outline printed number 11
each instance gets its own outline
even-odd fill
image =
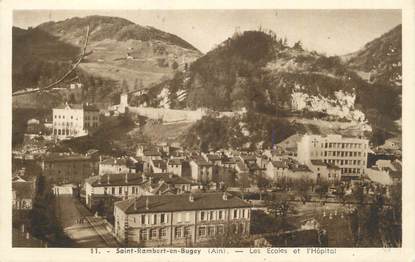
[[[99,254],[98,249],[96,248],[91,248],[91,254]]]

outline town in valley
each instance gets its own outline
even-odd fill
[[[287,247],[307,247],[308,252],[334,252],[337,247],[402,247],[402,235],[401,24],[391,22],[383,33],[361,44],[361,48],[342,56],[312,51],[301,41],[287,42],[287,38],[260,25],[254,30],[235,29],[233,33],[205,53],[177,35],[114,16],[89,15],[49,21],[24,28],[13,26],[13,135],[12,139],[13,247],[85,247],[90,248],[111,247],[122,253],[150,248],[180,247],[187,252],[197,252],[191,248],[208,247],[211,254],[224,254],[227,247],[249,248],[249,253],[283,253]],[[15,11],[15,17],[24,16],[30,17],[30,11]]]

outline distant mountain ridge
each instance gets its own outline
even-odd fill
[[[176,71],[181,70],[202,55],[194,46],[177,36],[151,27],[143,27],[123,18],[100,16],[90,16],[81,18],[76,17],[56,22],[48,22],[27,30],[13,27],[13,90],[15,91],[27,88],[41,87],[57,79],[64,74],[80,54],[80,48],[85,41],[87,27],[90,31],[87,48],[87,55],[82,61],[76,71],[61,87],[68,86],[71,80],[80,81],[85,84],[83,100],[95,102],[111,103],[123,89],[131,91],[148,88],[172,77]],[[16,99],[15,105],[36,106],[36,100],[44,100],[37,98],[32,100],[32,95]],[[68,99],[62,96],[63,100]]]
[[[63,21],[55,22],[47,22],[39,25],[38,28],[56,36],[59,36],[66,41],[76,43],[84,37],[85,28],[89,26],[91,31],[90,38],[91,41],[101,41],[106,39],[110,39],[118,41],[137,40],[145,41],[156,40],[164,41],[174,45],[200,52],[193,46],[189,43],[175,35],[165,32],[149,26],[145,27],[134,23],[126,19],[117,17],[97,16],[88,16],[83,18],[75,17],[67,19]]]

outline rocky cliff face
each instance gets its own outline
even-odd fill
[[[364,122],[366,119],[365,114],[359,110],[354,108],[356,98],[356,94],[352,94],[341,91],[335,91],[335,98],[333,99],[321,96],[310,95],[306,93],[300,89],[295,91],[291,94],[291,108],[296,111],[309,110],[307,111],[325,113],[331,116],[335,116],[339,118],[361,122]]]

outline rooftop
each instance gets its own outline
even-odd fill
[[[168,162],[169,165],[180,165],[182,164],[182,160],[180,159],[174,158],[176,159],[169,159]]]
[[[144,174],[145,178],[143,179],[143,173],[131,173],[129,174],[107,174],[100,176],[95,176],[87,178],[85,181],[95,187],[104,186],[113,186],[136,185],[141,185],[149,183],[151,177],[151,184],[157,184],[161,180],[168,184],[194,184],[191,180],[175,175],[168,173],[156,173]]]
[[[193,197],[193,201],[190,201],[190,194],[172,195],[143,196],[137,199],[130,199],[118,202],[114,204],[123,211],[128,214],[159,212],[186,211],[210,209],[233,208],[238,208],[251,207],[250,204],[237,197],[227,193],[227,198],[225,201],[222,193],[200,193],[196,194],[191,194]]]
[[[202,166],[210,166],[213,164],[207,161],[201,156],[194,156],[192,159],[197,165]]]
[[[54,108],[55,109],[82,109],[86,111],[99,111],[99,110],[95,105],[89,104],[63,104]]]
[[[57,153],[51,153],[53,154],[48,154],[43,157],[44,161],[76,161],[91,160],[91,158],[92,157],[79,154],[58,153]]]
[[[273,161],[271,162],[274,167],[279,168],[288,168],[288,165],[283,161]]]

